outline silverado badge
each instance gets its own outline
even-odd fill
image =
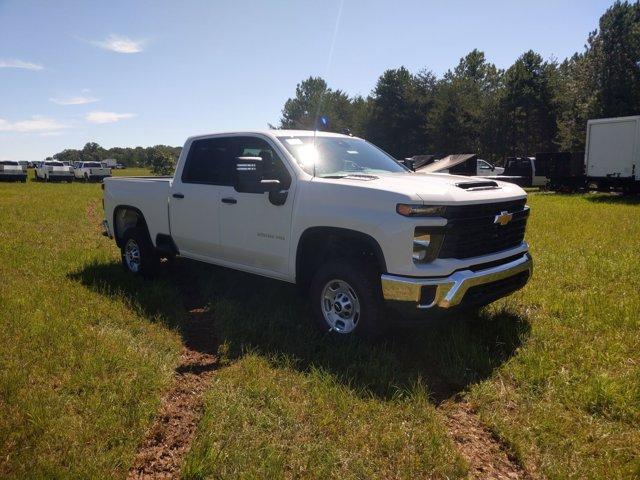
[[[502,226],[504,226],[508,224],[512,219],[513,218],[513,214],[508,212],[509,211],[503,211],[499,213],[501,214],[496,215],[494,220],[494,224],[498,224]]]

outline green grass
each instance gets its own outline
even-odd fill
[[[122,273],[114,244],[99,235],[99,186],[27,184],[0,184],[0,279],[0,322],[0,477],[99,477],[123,475],[152,416],[179,352],[179,323],[184,314],[178,284],[194,289],[210,304],[220,345],[220,367],[205,398],[205,412],[182,473],[188,478],[270,478],[274,477],[337,478],[462,478],[466,467],[450,441],[435,404],[456,394],[466,394],[478,407],[482,418],[528,468],[552,478],[640,478],[640,344],[639,321],[640,263],[637,258],[640,203],[600,195],[574,196],[531,194],[532,215],[528,234],[536,264],[533,279],[524,290],[485,309],[479,319],[463,316],[400,332],[380,343],[329,342],[310,327],[308,308],[293,286],[228,270],[180,260],[153,281],[135,280]]]
[[[513,358],[498,369],[489,379],[472,388],[471,398],[480,404],[482,416],[500,436],[507,440],[524,460],[552,478],[640,478],[640,261],[637,253],[640,242],[640,202],[620,198],[594,195],[568,197],[542,194],[530,197],[533,213],[529,226],[528,237],[536,264],[534,277],[519,298],[517,311],[529,318],[532,328],[526,343]]]
[[[101,218],[100,187],[94,184],[46,184],[30,182],[26,184],[0,184],[0,371],[0,476],[4,478],[104,478],[121,475],[127,470],[137,445],[158,405],[159,393],[169,380],[179,351],[179,336],[166,327],[183,315],[182,309],[171,306],[179,304],[171,287],[162,282],[144,287],[145,303],[157,306],[155,312],[141,310],[105,283],[101,291],[83,287],[74,276],[95,263],[116,265],[118,256],[111,242],[100,235],[98,224]],[[131,281],[116,267],[110,276],[124,285]]]
[[[149,168],[130,167],[132,168],[120,169],[112,169],[112,176],[148,176],[152,175]]]

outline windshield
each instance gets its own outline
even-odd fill
[[[89,168],[100,168],[101,166],[101,164],[96,162],[91,162],[87,163],[84,163],[84,167]]]
[[[46,162],[45,165],[48,166],[58,166],[56,167],[64,166],[62,162]]]
[[[315,148],[314,144],[314,136],[283,136],[278,138],[285,147],[295,158],[301,166],[307,173],[321,177],[341,177],[353,174],[371,174],[389,172],[404,172],[409,171],[396,162],[392,157],[373,145],[361,139],[345,137],[328,137],[320,136],[315,138]]]
[[[0,161],[0,165],[10,165],[14,166],[19,165],[17,161]]]

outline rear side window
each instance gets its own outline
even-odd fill
[[[233,178],[234,158],[232,150],[232,146],[229,138],[212,138],[208,139],[196,140],[192,144],[187,157],[181,179],[183,183],[196,183],[231,186],[233,183]]]

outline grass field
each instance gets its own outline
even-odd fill
[[[640,320],[640,263],[637,257],[640,204],[600,195],[574,196],[531,194],[532,214],[528,234],[536,264],[533,279],[524,290],[485,309],[480,318],[460,318],[398,333],[383,343],[329,343],[310,328],[308,308],[291,285],[181,260],[152,282],[130,278],[120,269],[115,244],[100,235],[98,225],[102,217],[99,185],[28,184],[0,184],[0,324],[0,477],[123,477],[171,376],[180,348],[180,321],[185,317],[176,280],[186,278],[210,305],[220,346],[220,367],[206,396],[204,415],[183,472],[186,478],[273,477],[338,478],[463,478],[466,466],[448,436],[436,404],[455,394],[465,395],[477,406],[481,417],[529,470],[553,478],[640,478]],[[129,175],[144,174],[129,169],[115,173]]]

